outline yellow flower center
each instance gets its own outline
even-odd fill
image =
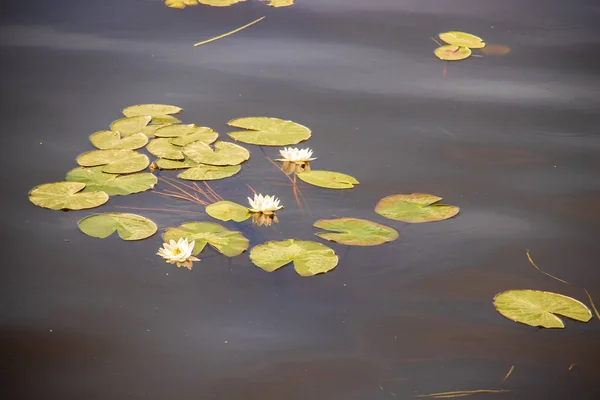
[[[180,248],[176,248],[173,252],[172,254],[175,256],[176,256],[182,253],[182,250]]]

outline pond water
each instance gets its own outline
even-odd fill
[[[600,304],[600,211],[600,134],[598,130],[600,49],[600,5],[597,1],[487,0],[298,0],[292,8],[271,9],[255,0],[229,8],[193,7],[182,10],[167,9],[159,0],[2,2],[0,7],[1,151],[3,196],[0,342],[7,399],[406,399],[433,392],[505,388],[511,393],[475,395],[471,398],[544,399],[600,399],[600,323],[595,317],[588,324],[567,321],[565,330],[543,330],[514,323],[497,314],[491,302],[495,294],[508,289],[538,289],[562,293],[587,302],[579,287],[585,287]],[[215,182],[213,187],[223,198],[244,203],[248,184],[262,192],[278,195],[286,207],[271,229],[239,224],[253,244],[284,238],[314,239],[314,220],[333,217],[362,217],[397,228],[401,238],[382,246],[362,248],[329,244],[340,256],[339,267],[325,275],[301,279],[290,266],[269,274],[255,267],[245,254],[229,259],[207,249],[191,272],[166,264],[154,254],[161,243],[160,236],[129,244],[116,238],[94,239],[79,233],[76,222],[94,211],[58,212],[35,207],[27,200],[27,192],[38,184],[63,180],[78,154],[93,149],[87,137],[118,118],[123,107],[140,103],[167,103],[183,107],[182,121],[211,127],[224,135],[231,118],[264,115],[293,120],[314,130],[308,143],[318,158],[315,167],[352,174],[362,183],[350,191],[332,191],[301,185],[311,211],[300,212],[285,178],[251,145],[252,158],[237,177]],[[462,210],[457,217],[444,222],[410,225],[384,219],[372,211],[382,196],[411,192],[435,193]],[[511,48],[509,55],[475,58],[447,65],[434,57],[432,35],[458,29]],[[124,211],[118,207],[175,208],[183,212],[139,211],[162,228],[205,217],[184,212],[203,212],[200,206],[147,193],[111,199],[101,210]],[[265,20],[230,37],[195,49],[192,44],[229,31],[265,15]],[[541,267],[576,286],[565,285],[540,274],[526,261],[526,248]],[[501,385],[502,379],[514,364],[513,374]]]

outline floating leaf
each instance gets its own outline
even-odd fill
[[[182,122],[181,120],[171,115],[155,115],[157,116],[152,116],[152,119],[150,123],[152,125],[166,125],[177,124]]]
[[[161,128],[171,125],[172,124],[163,124],[161,125],[149,125],[145,127],[142,129],[141,133],[145,134],[148,138],[154,138],[155,136],[156,131]]]
[[[153,188],[157,184],[157,179],[152,173],[140,173],[124,175],[110,174],[102,172],[102,166],[97,167],[87,168],[80,167],[69,171],[66,177],[66,181],[86,183],[86,188],[81,192],[102,191],[111,196],[118,195],[127,195],[142,192]]]
[[[272,272],[292,262],[297,273],[302,276],[311,276],[322,273],[325,273],[335,268],[338,263],[338,257],[332,249],[320,243],[312,241],[304,241],[293,239],[289,239],[282,241],[271,241],[264,244],[255,246],[250,253],[250,258],[252,262],[260,268],[268,272]]]
[[[319,170],[314,170],[310,171],[305,171],[297,174],[298,178],[305,182],[316,186],[333,189],[349,189],[360,183],[353,177],[342,173]]]
[[[216,219],[223,221],[228,221],[232,220],[236,222],[241,222],[246,220],[252,216],[247,207],[241,205],[230,201],[219,201],[214,203],[207,206],[205,210],[207,214]]]
[[[148,138],[144,133],[140,132],[127,136],[122,138],[121,133],[113,131],[100,131],[91,135],[90,138],[91,143],[96,147],[100,149],[127,149],[132,150],[144,147],[148,143]]]
[[[440,201],[442,198],[434,195],[417,193],[411,194],[399,194],[386,197],[379,201],[375,209],[377,213],[387,218],[393,219],[409,223],[419,223],[439,221],[448,219],[458,214],[459,208],[455,206],[438,204],[433,204]]]
[[[87,186],[83,183],[75,182],[57,182],[40,185],[31,190],[29,194],[29,198],[32,203],[38,206],[55,210],[76,210],[87,209],[97,207],[107,202],[109,198],[108,194],[100,191],[85,193],[79,193]]]
[[[110,125],[110,130],[118,132],[124,137],[129,136],[133,134],[141,132],[144,127],[148,125],[151,120],[151,116],[136,116],[132,117],[128,117],[120,119],[115,121]]]
[[[216,141],[218,137],[218,133],[210,128],[206,127],[198,127],[191,133],[186,135],[180,136],[170,140],[171,143],[178,146],[184,146],[191,143],[196,141],[200,141],[208,145]]]
[[[445,45],[435,49],[434,53],[439,59],[447,61],[455,61],[462,60],[468,58],[471,54],[471,50],[467,47],[463,47],[452,45]]]
[[[88,236],[104,239],[117,231],[120,238],[127,241],[142,240],[154,235],[158,229],[157,225],[152,221],[140,215],[125,213],[105,213],[103,214],[97,214],[86,217],[78,222],[79,229]]]
[[[233,5],[241,2],[245,2],[247,0],[198,0],[198,2],[202,4],[207,5],[218,7],[224,7]]]
[[[112,150],[96,150],[82,154],[77,159],[78,164],[85,167],[90,167],[103,165],[102,172],[111,173],[121,174],[138,172],[143,170],[149,166],[149,160],[146,155],[130,150],[110,149]]]
[[[165,0],[165,4],[167,7],[181,9],[185,8],[187,6],[194,6],[198,4],[198,0]]]
[[[156,162],[157,167],[162,170],[171,170],[184,169],[192,167],[199,166],[200,164],[193,161],[187,158],[181,161],[160,158]]]
[[[183,147],[179,146],[176,146],[171,143],[171,139],[167,138],[156,138],[149,143],[147,147],[148,152],[158,157],[174,160],[182,160],[185,158],[183,152]]]
[[[463,47],[467,47],[472,49],[476,49],[485,47],[485,43],[484,43],[482,38],[476,36],[468,33],[455,31],[451,31],[438,34],[441,39],[448,44]]]
[[[223,179],[237,174],[241,168],[239,165],[229,166],[218,166],[203,164],[197,164],[197,165],[186,170],[178,174],[178,178],[186,180],[202,181],[207,180],[214,180]]]
[[[126,117],[143,116],[149,116],[153,117],[166,115],[171,114],[177,114],[183,110],[179,107],[171,105],[159,104],[140,104],[127,107],[122,112]],[[182,0],[185,2],[192,2],[197,3],[195,0]]]
[[[285,7],[290,6],[294,4],[294,0],[260,0],[266,2],[266,1],[270,2],[266,5],[273,7]]]
[[[169,125],[161,128],[155,131],[155,136],[165,138],[175,138],[181,136],[188,135],[194,133],[198,127],[194,124],[178,124],[174,125]]]
[[[218,141],[214,144],[214,150],[208,145],[202,142],[197,141],[189,144],[184,147],[184,154],[191,159],[199,163],[214,165],[237,165],[249,159],[250,155],[247,149],[233,143]]]
[[[395,240],[398,236],[398,232],[394,229],[371,221],[353,218],[338,218],[340,219],[321,220],[317,221],[313,226],[319,228],[335,232],[317,233],[316,235],[323,239],[336,242],[347,245],[364,246],[373,246],[378,245]]]
[[[572,298],[559,294],[548,292],[533,290],[509,290],[505,292],[497,294],[494,298],[494,306],[503,316],[514,321],[533,326],[538,326],[548,328],[564,328],[563,321],[554,314],[567,317],[582,322],[588,322],[592,316],[591,312],[586,305]]]
[[[282,120],[277,118],[261,117],[249,117],[245,118],[235,119],[229,122],[228,125],[239,128],[248,129],[249,131],[230,132],[229,134],[234,140],[256,145],[279,146],[292,145],[308,139],[311,135],[311,130],[304,126],[291,121]]]
[[[206,222],[187,222],[176,228],[169,228],[163,235],[163,239],[166,243],[172,240],[176,241],[180,238],[188,238],[189,241],[195,241],[195,245],[193,254],[197,255],[203,250],[207,243],[221,253],[229,257],[233,257],[239,255],[248,248],[249,242],[240,232],[235,231],[231,231],[218,224]]]

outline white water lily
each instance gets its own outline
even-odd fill
[[[175,264],[179,267],[185,267],[191,270],[193,261],[200,261],[199,259],[191,255],[195,245],[195,241],[188,242],[188,238],[181,238],[176,242],[170,239],[169,243],[163,243],[163,247],[158,250],[157,255],[163,257],[167,263]]]
[[[303,149],[294,148],[290,147],[287,147],[280,151],[281,156],[282,158],[277,161],[291,162],[299,164],[303,164],[314,160],[317,158],[312,158],[313,151],[309,148]]]
[[[249,211],[256,213],[273,214],[274,212],[283,208],[280,204],[280,200],[274,196],[265,195],[259,194],[255,194],[254,199],[248,198],[250,206]]]

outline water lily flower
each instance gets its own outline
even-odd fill
[[[253,215],[253,222],[259,226],[264,225],[270,226],[273,221],[277,223],[278,220],[274,212],[283,208],[280,204],[280,200],[274,196],[255,194],[254,199],[248,198],[250,206],[249,210]]]
[[[302,149],[287,147],[282,150],[280,150],[281,158],[276,160],[284,163],[283,164],[282,169],[288,174],[294,173],[295,172],[310,171],[310,161],[317,159],[312,157],[313,152],[310,148]]]
[[[169,243],[163,243],[163,247],[158,250],[157,255],[163,257],[167,263],[175,264],[179,267],[185,267],[191,270],[193,261],[201,261],[197,258],[191,255],[195,245],[195,241],[188,242],[188,238],[181,238],[176,242],[170,239]]]

